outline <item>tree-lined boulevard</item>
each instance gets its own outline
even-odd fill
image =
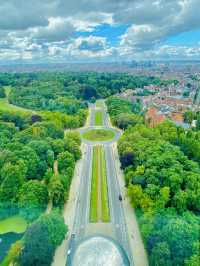
[[[104,151],[105,155],[107,181],[108,205],[109,205],[110,219],[107,223],[99,222],[91,223],[90,218],[92,178],[92,165],[94,153],[94,147],[97,147],[95,142],[86,143],[82,142],[83,159],[78,163],[74,179],[72,182],[71,194],[68,203],[72,208],[66,208],[65,213],[66,217],[73,217],[73,219],[67,220],[69,228],[69,236],[67,241],[59,247],[56,253],[54,266],[61,262],[62,249],[65,250],[63,259],[67,258],[67,265],[73,265],[73,256],[79,243],[88,237],[100,235],[113,238],[125,251],[129,259],[131,265],[145,266],[148,265],[142,241],[141,238],[139,245],[137,242],[136,253],[136,258],[134,258],[134,243],[130,236],[134,235],[130,231],[140,232],[138,228],[135,229],[128,219],[129,225],[127,225],[127,208],[124,210],[124,204],[127,204],[127,199],[125,199],[125,194],[124,187],[120,186],[120,184],[123,180],[122,173],[119,168],[119,161],[117,153],[116,155],[115,143],[116,139],[113,140],[108,140],[107,142],[99,143]],[[107,129],[112,128],[106,109],[104,101],[100,108],[93,105],[90,106],[90,114],[88,127],[101,129],[95,126],[95,112],[96,108],[102,112],[103,122],[102,127]],[[73,183],[79,184],[75,193]],[[128,211],[130,216],[131,207]],[[138,255],[138,245],[140,252]],[[96,194],[96,199],[98,202],[98,198]],[[122,196],[122,200],[118,199]]]

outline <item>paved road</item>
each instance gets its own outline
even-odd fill
[[[127,232],[123,206],[121,201],[119,201],[120,187],[118,181],[116,168],[115,164],[115,160],[113,154],[112,146],[112,142],[108,143],[103,143],[105,150],[107,173],[109,198],[111,214],[111,222],[113,226],[115,234],[115,238],[119,243],[126,251],[130,261],[132,261],[130,249],[129,245],[129,241]],[[75,213],[73,229],[71,234],[75,234],[75,239],[72,237],[70,241],[69,250],[76,246],[74,245],[81,240],[86,236],[85,233],[86,226],[89,222],[89,207],[91,182],[92,162],[92,146],[88,142],[86,152],[83,156],[84,156],[84,160],[80,179],[79,195],[77,195],[76,209]],[[109,116],[108,115],[105,108],[103,108],[103,128],[110,128]],[[95,105],[90,105],[91,110],[90,119],[90,127],[94,127],[95,123]],[[71,259],[69,255],[68,261]],[[133,263],[130,264],[133,265]]]
[[[109,198],[111,214],[111,221],[115,230],[116,238],[117,240],[121,245],[127,253],[128,256],[130,261],[132,261],[132,256],[130,248],[129,240],[128,236],[126,223],[122,201],[119,200],[119,195],[121,195],[120,188],[118,180],[116,167],[115,162],[115,160],[111,143],[109,144],[111,145],[104,145],[106,162],[107,174],[108,186]],[[104,118],[104,125],[102,126],[110,127],[109,114],[108,116],[107,111],[105,107],[103,116]]]
[[[129,242],[126,225],[123,206],[121,201],[119,199],[119,195],[122,195],[121,194],[118,181],[116,168],[115,165],[115,160],[113,156],[113,151],[111,146],[105,146],[105,155],[107,167],[107,173],[108,187],[110,203],[111,217],[111,221],[115,230],[116,238],[117,240],[125,250],[126,251],[129,258],[131,261],[131,254],[129,246]]]
[[[90,114],[90,125],[88,125],[92,127],[95,126],[95,105],[94,104],[90,104],[89,107],[91,111]]]
[[[79,190],[79,194],[77,198],[75,218],[73,228],[73,232],[76,236],[76,238],[79,242],[84,236],[85,230],[85,226],[86,226],[88,222],[89,212],[89,202],[91,178],[91,168],[92,156],[93,150],[92,152],[92,147],[88,145],[86,149],[85,160],[84,158],[82,172],[81,174],[81,178]]]

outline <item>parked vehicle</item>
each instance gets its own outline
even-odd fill
[[[120,193],[119,196],[119,200],[122,201],[122,197]]]

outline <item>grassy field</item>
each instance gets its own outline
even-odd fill
[[[0,234],[4,234],[9,232],[22,233],[26,230],[27,226],[27,223],[25,219],[20,216],[16,215],[2,220],[0,220]]]
[[[95,126],[102,126],[103,124],[103,115],[102,111],[95,111]]]
[[[110,220],[109,204],[108,195],[107,178],[106,166],[105,155],[105,151],[101,146],[101,168],[102,172],[101,181],[102,183],[101,188],[101,192],[102,210],[102,221],[105,222],[109,222]]]
[[[7,98],[2,98],[4,99],[0,99],[0,110],[7,111],[14,111],[18,112],[16,111],[32,113],[34,112],[31,110],[20,107],[13,105],[8,102]]]
[[[92,168],[92,179],[90,201],[90,222],[97,222],[97,203],[98,185],[98,148],[96,145],[93,149],[93,153]]]
[[[12,87],[8,86],[7,87],[3,87],[5,88],[6,98],[0,98],[0,110],[7,111],[17,111],[15,112],[19,111],[23,112],[34,113],[34,111],[24,108],[11,104],[8,102],[8,98],[10,93],[12,89]]]
[[[108,197],[107,182],[106,167],[104,150],[102,146],[95,146],[93,149],[92,173],[91,195],[90,200],[90,222],[109,222],[110,220],[109,204]]]
[[[84,133],[83,134],[83,138],[87,139],[85,140],[94,141],[108,141],[114,138],[115,134],[114,132],[110,130],[100,129],[93,129],[88,131]]]

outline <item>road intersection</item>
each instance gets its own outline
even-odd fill
[[[69,230],[66,238],[61,245],[57,248],[52,266],[68,266],[73,265],[72,261],[73,255],[80,243],[89,237],[93,237],[99,235],[111,238],[118,244],[121,246],[128,256],[131,266],[148,266],[148,262],[142,239],[140,233],[135,214],[126,196],[126,190],[124,184],[123,174],[120,168],[120,163],[117,150],[116,140],[120,136],[121,132],[117,131],[119,135],[114,140],[103,143],[88,143],[83,141],[81,146],[82,154],[82,159],[77,163],[70,190],[69,198],[65,206],[63,213],[64,218]],[[110,223],[89,223],[90,199],[92,169],[93,145],[103,145],[105,152],[109,205],[111,217]],[[89,116],[85,127],[80,130],[80,133],[88,128],[95,128],[95,110],[101,110],[103,113],[103,123],[102,127],[108,129],[113,128],[108,115],[105,104],[100,107],[96,107],[94,104],[89,106]],[[119,199],[119,194],[121,194],[123,199],[121,202]]]
[[[94,104],[90,105],[90,110],[89,127],[80,129],[81,134],[82,133],[90,129],[96,128],[97,129],[101,128],[106,129],[112,130],[115,132],[115,136],[112,140],[101,142],[92,142],[85,140],[83,140],[86,146],[82,167],[80,185],[76,203],[76,209],[74,218],[74,222],[72,231],[71,238],[68,250],[69,251],[68,262],[71,261],[71,254],[75,248],[78,243],[88,236],[88,231],[86,228],[90,227],[89,219],[90,197],[91,180],[92,170],[92,156],[93,146],[99,144],[104,146],[106,159],[106,165],[108,184],[109,205],[111,214],[111,220],[109,226],[112,227],[112,236],[126,252],[128,256],[130,261],[132,261],[132,256],[129,245],[129,241],[123,207],[122,203],[119,199],[120,189],[117,178],[117,173],[115,165],[115,160],[113,156],[112,145],[118,139],[121,134],[121,132],[115,128],[111,127],[109,117],[105,106],[99,107],[97,109],[102,111],[103,115],[103,123],[102,127],[95,127],[95,110],[96,108]],[[99,232],[106,236],[106,231],[101,232],[101,229]]]

